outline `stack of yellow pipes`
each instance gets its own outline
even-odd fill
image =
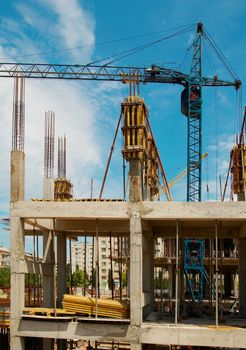
[[[64,309],[68,312],[75,312],[76,314],[91,315],[96,315],[96,299],[89,297],[77,296],[65,294],[63,298],[62,304]],[[119,318],[125,318],[129,317],[129,308],[118,301],[111,300],[97,299],[97,315],[102,317]]]

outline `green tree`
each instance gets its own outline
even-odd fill
[[[34,274],[25,274],[25,286],[29,288],[31,288],[39,285],[40,281],[40,275]]]
[[[157,289],[168,289],[169,287],[169,280],[164,278],[165,279],[161,279],[161,277],[157,277],[159,278],[155,278],[154,283],[154,288]]]
[[[4,268],[0,268],[0,287],[10,287],[10,268],[8,267],[2,267]]]
[[[84,271],[79,269],[78,265],[77,267],[76,265],[76,269],[74,273],[73,274],[73,286],[78,287],[83,287],[85,285],[87,287],[89,286],[89,282],[88,275],[86,272],[84,275]]]
[[[122,275],[122,287],[124,288],[128,286],[128,279],[127,272],[123,272]]]

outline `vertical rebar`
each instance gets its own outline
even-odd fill
[[[25,82],[24,78],[20,76],[16,76],[14,83],[13,100],[12,124],[12,150],[19,150],[24,151],[25,124]]]
[[[55,116],[54,112],[50,111],[46,111],[45,114],[45,125],[44,146],[44,177],[47,178],[53,179],[54,175],[54,147],[55,127]]]

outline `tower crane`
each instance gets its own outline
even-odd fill
[[[177,84],[184,87],[181,98],[181,110],[183,114],[187,116],[188,122],[187,168],[187,201],[201,201],[201,160],[202,138],[202,87],[234,87],[238,90],[242,82],[236,78],[232,81],[226,80],[220,80],[216,75],[212,78],[202,76],[202,46],[203,27],[202,23],[198,23],[196,36],[193,43],[193,56],[190,74],[186,74],[176,70],[154,65],[150,67],[128,66],[100,65],[86,64],[88,65],[72,64],[25,63],[18,63],[0,62],[0,78],[13,78],[20,75],[31,80],[36,78],[47,79],[84,80],[97,81],[120,81],[124,84],[130,80],[145,84],[149,83],[162,84]]]
[[[202,76],[202,38],[204,34],[202,23],[198,23],[196,36],[193,42],[193,56],[190,74],[186,74],[176,70],[154,65],[150,67],[103,65],[97,65],[89,64],[85,65],[75,64],[58,64],[36,63],[18,63],[0,62],[0,77],[13,78],[19,75],[29,79],[39,78],[44,79],[86,80],[97,81],[120,81],[124,84],[130,80],[145,84],[149,83],[162,84],[176,84],[184,86],[184,90],[181,97],[181,110],[183,114],[187,116],[188,122],[187,168],[188,169],[187,184],[187,201],[201,201],[201,171],[202,127],[202,87],[234,87],[238,90],[242,82],[236,78],[232,81],[220,80],[216,75],[212,78]]]
[[[188,131],[187,146],[187,201],[201,201],[201,188],[202,132],[202,91],[203,87],[233,87],[237,90],[241,86],[241,81],[237,79],[231,80],[221,80],[216,76],[212,78],[202,76],[202,37],[208,35],[204,32],[202,23],[198,23],[196,35],[192,45],[193,49],[193,55],[190,75],[176,70],[154,65],[148,68],[139,66],[101,65],[62,64],[36,63],[26,63],[0,62],[0,78],[14,78],[18,75],[28,79],[49,79],[101,81],[119,81],[124,84],[130,81],[134,81],[145,84],[149,83],[153,84],[176,84],[184,87],[181,97],[181,111],[187,118]],[[193,272],[193,265],[189,266],[189,262],[185,256],[187,275]],[[197,271],[203,271],[203,266],[199,265]],[[200,282],[200,289],[202,290],[202,282]],[[202,291],[199,300],[202,299]]]

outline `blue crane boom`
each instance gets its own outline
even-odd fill
[[[140,83],[158,83],[177,84],[185,86],[189,79],[189,75],[175,70],[153,65],[148,68],[144,67],[132,66],[85,65],[71,64],[58,64],[36,63],[14,63],[9,62],[1,63],[0,61],[0,78],[13,78],[20,75],[26,78],[64,79],[73,80],[87,80],[110,81],[120,81],[124,83],[130,80],[134,80]],[[220,80],[216,78],[202,77],[202,86],[230,86],[239,87],[241,84],[240,80],[230,81],[224,80]]]

